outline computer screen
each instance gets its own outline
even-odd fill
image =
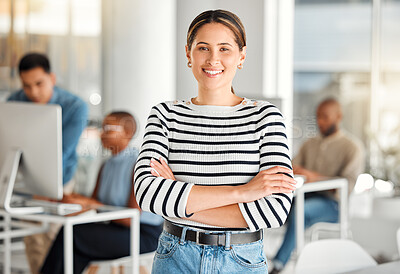
[[[5,103],[0,103],[0,207],[8,207],[12,191],[16,190],[31,194],[49,197],[55,199],[61,199],[63,194],[62,177],[62,132],[61,107],[57,105],[43,105],[31,103],[9,102]]]

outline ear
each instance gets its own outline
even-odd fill
[[[343,116],[341,110],[338,114],[338,117],[337,120],[339,124],[342,120]]]
[[[188,60],[189,63],[191,60],[190,54],[190,50],[188,49],[188,45],[185,45],[185,48],[186,56]]]
[[[53,85],[57,84],[56,83],[56,77],[55,73],[50,73],[50,77]]]
[[[242,51],[240,53],[240,59],[239,59],[241,64],[243,64],[245,60],[246,56],[246,51],[247,47],[245,45],[242,49]]]

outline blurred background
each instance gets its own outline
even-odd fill
[[[98,167],[106,153],[102,152],[97,132],[104,115],[112,110],[127,110],[134,114],[139,123],[139,130],[132,145],[139,147],[150,108],[161,101],[196,97],[197,89],[195,78],[187,67],[184,49],[187,29],[192,19],[204,10],[222,8],[236,13],[242,20],[246,29],[248,41],[247,58],[243,69],[237,73],[234,83],[235,92],[243,97],[270,100],[279,106],[286,118],[292,155],[295,155],[305,140],[318,134],[315,116],[316,107],[322,99],[332,96],[338,98],[344,109],[343,128],[362,140],[367,152],[366,179],[358,181],[356,204],[351,210],[353,238],[376,257],[386,260],[398,258],[396,243],[389,235],[400,225],[400,198],[386,207],[377,209],[375,200],[383,198],[387,200],[400,194],[400,0],[205,0],[201,1],[183,0],[0,0],[0,101],[5,101],[11,92],[21,88],[17,68],[20,57],[29,50],[47,53],[57,78],[57,85],[78,95],[90,105],[89,126],[82,136],[79,148],[80,162],[77,174],[78,192],[91,193]]]

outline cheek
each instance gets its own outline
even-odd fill
[[[29,88],[23,88],[25,94],[29,97],[32,95],[31,89]]]
[[[42,92],[42,93],[46,94],[52,92],[53,86],[50,82],[47,82],[47,83],[43,85],[40,89]]]
[[[228,69],[230,69],[236,71],[237,66],[239,63],[238,58],[235,57],[237,56],[227,56],[227,57],[223,59],[224,66]]]
[[[115,139],[116,137],[114,133],[104,133],[101,135],[102,143],[103,141],[105,142],[109,142],[111,140]]]
[[[198,54],[192,54],[191,62],[193,67],[199,66],[203,65],[206,61],[207,58],[203,55],[205,54],[196,53]]]

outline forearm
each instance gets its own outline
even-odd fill
[[[128,227],[130,227],[131,223],[131,218],[126,218],[124,219],[120,219],[114,220],[111,222],[118,224]]]
[[[186,209],[187,214],[202,212],[206,210],[214,209],[218,209],[225,206],[236,204],[240,202],[240,194],[239,187],[227,186],[202,186],[194,185],[191,190],[188,199]]]
[[[215,208],[205,210],[194,213],[189,219],[190,220],[206,224],[216,226],[234,228],[244,228],[248,227],[247,223],[243,217],[238,205],[239,204],[231,204],[231,205]]]
[[[80,204],[84,207],[99,206],[103,204],[97,200],[96,199],[85,196],[78,194],[74,193],[69,195],[64,195],[64,196],[61,202],[68,203],[73,203]]]

